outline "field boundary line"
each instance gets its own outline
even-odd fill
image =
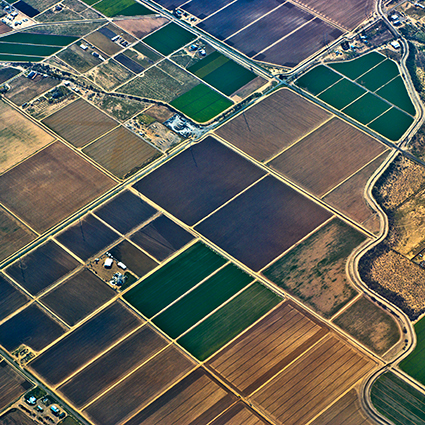
[[[328,224],[334,219],[339,217],[335,215],[333,215],[320,224],[303,237],[288,248],[279,255],[273,259],[257,272],[257,273],[262,275],[263,276],[267,279],[263,274],[263,271],[269,267],[273,264],[278,261],[288,253],[294,249],[299,245],[301,244],[311,236],[320,230]]]
[[[314,16],[311,19],[307,21],[303,24],[299,26],[295,29],[282,37],[259,52],[255,55],[253,57],[254,61],[257,56],[258,56],[262,54],[282,41],[295,33],[310,23],[315,19],[318,17]]]
[[[231,5],[237,2],[239,0],[232,0],[227,4],[217,10],[199,21],[199,22],[203,22],[225,9]],[[188,3],[187,1],[184,5]],[[194,16],[192,13],[190,14]],[[197,16],[196,17],[199,19]],[[181,7],[180,5],[179,7]],[[162,6],[161,7],[162,9]]]
[[[6,317],[0,321],[0,326],[24,310],[32,304],[34,304],[36,299],[30,298],[26,303],[17,309],[15,310]]]
[[[266,13],[262,15],[258,18],[248,24],[242,28],[233,33],[222,41],[224,43],[231,38],[262,19],[270,14],[275,12],[278,9],[282,7],[284,7],[282,6],[288,2],[287,0],[285,1],[276,7],[272,9]]]
[[[313,96],[318,97],[329,89],[331,88],[341,81],[344,80],[345,77],[339,76],[342,78],[340,78],[336,81],[328,86],[324,89],[318,93]],[[322,65],[324,66],[323,62],[322,64],[321,64],[310,69],[311,70],[318,67],[318,66]],[[332,70],[333,72],[333,69]]]
[[[362,297],[365,295],[361,292],[358,292],[356,296],[342,307],[341,309],[337,311],[334,315],[329,318],[329,321],[334,322],[334,320],[344,313],[344,312],[354,304]],[[352,285],[350,281],[351,286],[356,290],[357,288],[353,285]],[[347,331],[341,331],[345,333]]]
[[[387,147],[386,149],[370,160],[350,175],[340,182],[333,187],[322,195],[321,195],[320,199],[323,199],[330,194],[335,190],[341,186],[346,182],[359,173],[380,157],[384,155],[390,151]],[[382,161],[386,160],[383,157]]]
[[[392,78],[382,85],[376,89],[373,93],[377,94],[379,96],[376,92],[378,91],[395,80],[398,77],[402,78],[400,72],[399,74]],[[409,98],[410,100],[410,97],[408,93]],[[407,88],[406,91],[407,92]]]
[[[38,299],[36,299],[35,298],[34,303],[38,305],[39,308],[43,309],[58,322],[63,326],[61,327],[65,327],[66,331],[71,329],[71,326],[69,325],[52,310],[47,306],[41,303],[42,302]]]
[[[158,351],[150,356],[150,357],[137,366],[128,371],[128,373],[123,375],[122,377],[108,387],[106,389],[80,408],[81,412],[85,410],[91,405],[101,398],[111,390],[125,380],[134,373],[146,364],[168,348],[174,345],[169,342]]]
[[[24,246],[24,247],[33,242],[33,241],[38,239],[38,238],[41,234],[36,231],[28,224],[7,207],[5,206],[3,202],[0,202],[0,206],[19,223],[20,223],[25,227],[31,231],[37,237]],[[8,256],[5,260],[15,253],[14,251],[13,253]]]
[[[315,127],[294,141],[294,142],[280,150],[262,163],[272,168],[269,164],[275,159],[288,150],[318,130],[323,126],[331,121],[333,119],[338,117],[334,116],[336,115],[330,114],[330,116],[316,127]]]
[[[117,126],[116,126],[99,136],[93,140],[82,146],[78,148],[77,149],[85,155],[90,158],[83,150],[84,149],[88,147],[100,139],[109,134],[113,131],[122,126],[122,127],[126,128],[117,122]],[[95,106],[95,107],[97,106],[93,105],[91,106]]]
[[[266,178],[266,177],[270,175],[266,171],[264,175],[260,177],[241,191],[219,206],[214,210],[193,225],[189,227],[194,230],[195,228],[214,214],[241,195],[245,192],[250,189],[262,180]]]

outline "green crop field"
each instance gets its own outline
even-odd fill
[[[194,34],[186,30],[180,26],[174,23],[171,23],[144,38],[142,41],[152,47],[162,54],[167,56],[176,50],[194,40],[196,37]]]
[[[349,61],[339,63],[335,63],[329,64],[329,66],[344,75],[351,79],[356,79],[363,74],[367,72],[372,68],[386,59],[384,56],[376,52],[373,52]]]
[[[165,265],[157,271],[128,292],[123,296],[127,301],[143,314],[148,317],[152,317],[172,302],[224,264],[227,261],[218,255],[201,243],[197,243]]]
[[[393,107],[388,111],[384,114],[372,122],[368,124],[368,127],[392,141],[396,141],[402,136],[412,123],[414,119],[412,117]]]
[[[371,91],[374,91],[384,85],[399,74],[398,68],[395,62],[391,60],[386,60],[356,80],[357,82]]]
[[[233,102],[215,91],[209,87],[203,84],[200,84],[172,101],[170,104],[191,118],[198,122],[202,123],[210,120],[231,106],[232,106]]]
[[[181,345],[201,361],[206,359],[269,311],[281,301],[281,298],[257,282],[253,284],[232,300],[194,328],[178,340]]]
[[[212,311],[218,307],[239,291],[252,282],[253,278],[232,264],[229,264],[215,274],[176,303],[167,309],[152,321],[173,339],[175,339]]]
[[[77,40],[79,38],[70,36],[50,35],[41,34],[23,33],[16,33],[1,38],[1,43],[5,42],[10,43],[16,43],[29,44],[34,45],[34,44],[50,46],[58,46],[63,47]]]
[[[37,62],[42,61],[45,57],[31,56],[18,55],[4,54],[0,54],[0,61],[9,62]]]
[[[322,93],[318,96],[320,99],[333,106],[337,109],[342,109],[365,93],[365,90],[347,79],[343,79]]]
[[[191,72],[226,95],[230,95],[249,82],[257,76],[254,73],[246,69],[222,54],[216,51],[187,69]]]
[[[399,76],[391,81],[375,93],[388,101],[394,105],[402,109],[411,115],[415,115],[415,109],[411,100],[407,92],[402,78]]]
[[[308,90],[311,94],[317,95],[335,83],[343,78],[343,77],[339,75],[323,65],[319,65],[309,72],[297,80],[297,85],[302,88]]]
[[[153,11],[138,3],[133,0],[103,0],[96,4],[95,4],[94,8],[108,17],[113,17],[119,15],[127,16],[144,15],[155,13]]]
[[[383,375],[373,384],[371,392],[371,400],[377,410],[383,415],[392,421],[396,425],[425,425],[425,395],[418,391],[391,372],[388,372]]]
[[[370,122],[386,111],[391,108],[390,104],[370,93],[366,94],[347,107],[342,111],[363,124],[366,124]]]
[[[417,338],[417,344],[413,352],[399,364],[400,368],[415,379],[425,385],[425,364],[424,360],[425,352],[425,317],[419,321],[414,326]]]
[[[11,54],[22,55],[45,56],[49,56],[55,53],[59,49],[54,46],[48,46],[23,44],[7,43],[0,43],[0,54]]]

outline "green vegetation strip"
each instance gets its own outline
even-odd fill
[[[388,111],[384,114],[369,124],[368,123],[368,127],[392,141],[396,141],[400,139],[400,138],[410,126],[414,120],[412,117],[393,107]]]
[[[37,62],[41,61],[45,58],[44,57],[32,56],[14,55],[0,54],[0,62]]]
[[[418,391],[391,372],[387,372],[378,379],[373,385],[371,392],[371,400],[377,410],[383,415],[392,421],[396,425],[425,425],[425,395]]]
[[[371,93],[367,93],[343,110],[344,113],[350,116],[358,121],[363,124],[367,124],[392,107],[391,105]]]
[[[52,46],[58,46],[62,47],[66,46],[70,44],[78,39],[78,37],[55,35],[36,34],[30,33],[17,33],[0,38],[0,42],[29,44],[33,45],[35,44],[39,45]]]
[[[189,32],[180,26],[174,23],[169,24],[143,39],[143,43],[144,42],[155,49],[163,55],[167,56],[176,50],[194,40],[196,37],[193,33]]]
[[[191,247],[158,270],[124,295],[125,299],[138,310],[147,317],[152,317],[168,305],[224,264],[227,261],[218,255],[201,243],[197,243]]]
[[[176,303],[167,309],[152,321],[157,325],[173,339],[175,339],[207,315],[249,284],[254,279],[231,263],[215,274]]]
[[[0,54],[9,54],[24,55],[45,56],[49,56],[53,54],[58,51],[60,47],[49,46],[33,45],[24,44],[6,43],[0,43]]]
[[[216,51],[187,69],[226,95],[230,95],[254,79],[256,75],[220,53]]]
[[[103,0],[96,4],[95,4],[94,8],[108,17],[113,17],[119,15],[127,16],[144,15],[155,13],[153,11],[142,5],[138,3],[133,0]]]
[[[417,344],[413,352],[399,364],[399,367],[405,372],[421,383],[425,385],[425,364],[424,360],[425,356],[425,317],[420,320],[414,326],[417,338]]]
[[[234,104],[232,101],[223,96],[204,84],[200,84],[172,101],[170,104],[177,109],[196,121],[202,123],[210,120]]]
[[[201,361],[206,359],[248,327],[258,320],[280,302],[281,298],[257,282],[253,284],[232,300],[194,328],[189,332],[178,340],[181,345]]]
[[[373,52],[360,57],[353,60],[339,63],[333,63],[329,64],[329,66],[344,75],[353,80],[357,78],[363,74],[367,72],[372,68],[385,60],[384,56],[376,52]]]
[[[317,95],[335,83],[344,78],[323,65],[319,65],[303,76],[297,80],[296,84],[300,87],[306,90],[315,95]]]
[[[342,109],[352,102],[357,99],[367,91],[365,90],[354,83],[346,79],[343,79],[322,93],[318,97],[325,102],[333,106],[337,109]]]
[[[395,62],[391,60],[386,60],[359,78],[357,82],[371,91],[375,91],[380,87],[384,85],[399,74],[398,68]]]
[[[413,116],[415,115],[415,109],[413,104],[406,90],[402,77],[398,76],[376,92],[376,94],[380,96],[409,114]]]

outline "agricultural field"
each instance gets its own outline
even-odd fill
[[[294,303],[284,302],[264,318],[207,362],[207,366],[217,373],[239,391],[243,396],[247,397],[257,390],[276,374],[326,335],[329,331],[324,325],[311,317],[306,316]]]
[[[5,276],[0,274],[0,290],[2,294],[2,297],[0,301],[0,321],[2,321],[12,313],[24,305],[29,301],[29,297],[15,287]]]
[[[202,421],[202,423],[209,423],[218,414],[224,411],[235,402],[236,397],[225,389],[207,372],[202,368],[198,368],[165,393],[146,408],[129,420],[125,425],[152,425],[162,423],[197,423],[197,421]]]
[[[136,316],[126,307],[121,302],[117,301],[93,317],[82,325],[45,351],[29,364],[34,371],[52,385],[58,385],[89,361],[97,356],[125,336],[130,332],[135,330],[144,323],[142,319]]]
[[[135,184],[134,188],[187,224],[193,225],[264,175],[264,172],[229,149],[212,137],[208,137],[201,142],[194,145]]]
[[[86,73],[87,78],[91,80],[106,91],[113,91],[118,87],[122,85],[135,76],[135,74],[114,60],[113,59],[109,59]]]
[[[133,0],[102,0],[95,3],[93,7],[97,10],[102,13],[107,17],[124,16],[148,15],[154,13],[152,10]]]
[[[37,295],[64,277],[81,264],[76,260],[62,248],[51,239],[44,244],[39,246],[10,265],[4,270],[6,274],[12,278],[27,291],[33,295]]]
[[[37,304],[32,304],[11,318],[0,325],[0,344],[10,353],[19,348],[23,344],[29,346],[32,350],[37,351],[41,350],[58,338],[65,332],[65,327],[55,320],[41,309]]]
[[[115,186],[115,182],[60,142],[56,142],[7,172],[0,177],[0,202],[37,232],[41,233],[58,223],[103,193]]]
[[[0,173],[2,173],[40,149],[52,142],[54,138],[15,109],[3,101],[0,101],[0,169]]]
[[[56,240],[84,261],[87,261],[90,257],[94,256],[118,240],[119,235],[91,214],[87,214],[84,218],[80,218],[78,222],[70,226],[56,237]]]
[[[194,88],[200,84],[199,80],[187,72],[167,60],[161,62],[156,66],[148,69],[141,75],[135,78],[118,90],[121,92],[141,97],[163,101],[168,103]]]
[[[34,385],[17,372],[6,361],[2,359],[0,362],[0,410],[2,410],[11,403],[31,388]]]
[[[136,60],[135,57],[139,63],[146,68],[158,62],[163,56],[156,52],[143,42],[140,42],[134,46],[134,50],[143,57],[133,55],[133,54],[128,53],[133,51],[132,49],[126,50],[130,57]]]
[[[342,423],[349,425],[373,425],[374,422],[371,421],[363,411],[360,406],[359,397],[356,390],[354,389],[348,392],[311,423],[311,425],[338,425]]]
[[[118,126],[118,123],[99,110],[82,99],[79,99],[69,105],[43,120],[43,123],[73,145],[77,147],[81,147],[94,140]],[[74,125],[78,121],[78,126]]]
[[[63,8],[62,10],[58,12],[51,9],[47,10],[41,14],[37,15],[37,21],[40,22],[46,22],[46,23],[62,21],[77,21],[82,19],[81,15],[67,8]]]
[[[166,18],[158,15],[152,16],[147,15],[145,16],[141,16],[135,19],[121,19],[114,22],[117,26],[123,29],[137,38],[142,38],[154,31],[158,29],[170,21]]]
[[[385,151],[386,147],[369,136],[346,123],[338,118],[333,118],[292,146],[270,162],[270,166],[316,195],[320,197]]]
[[[395,320],[389,314],[365,297],[361,297],[353,304],[334,320],[335,324],[374,352],[380,355],[384,355],[387,351],[399,341],[401,337],[400,330]],[[370,322],[375,325],[369,326]]]
[[[85,37],[85,41],[86,40],[97,48],[101,50],[109,56],[113,56],[124,48],[118,44],[112,41],[105,33],[105,29],[108,30],[107,26],[102,28],[92,33]]]
[[[41,302],[56,314],[70,326],[73,326],[90,314],[96,310],[105,303],[113,298],[115,293],[97,277],[86,269],[83,269],[49,292],[41,298]]]
[[[125,128],[120,126],[110,132],[83,149],[83,152],[110,172],[120,179],[124,179],[130,176],[148,164],[161,156],[160,152],[147,143],[140,137]]]
[[[128,69],[134,73],[137,74],[141,73],[145,68],[137,62],[132,59],[128,56],[124,54],[121,53],[115,57],[115,60]]]
[[[133,333],[96,360],[83,369],[59,387],[59,391],[79,409],[89,403],[108,388],[125,376],[132,370],[145,362],[162,350],[168,345],[167,341],[149,325],[145,325]],[[105,369],[110,372],[105,374]]]
[[[198,77],[226,95],[229,96],[255,78],[255,74],[230,59],[222,54],[216,51],[187,69]]]
[[[173,346],[169,346],[148,362],[141,366],[133,373],[87,407],[83,411],[94,423],[104,425],[113,425],[121,422],[133,413],[135,413],[145,406],[174,383],[188,373],[195,366],[194,362]],[[118,396],[120,400],[119,406],[116,403]],[[148,381],[150,385],[142,385]],[[127,396],[132,393],[132,397]]]
[[[0,240],[3,242],[0,246],[0,261],[2,261],[19,249],[21,248],[36,238],[36,234],[21,222],[17,220],[14,216],[10,214],[4,209],[0,207]]]
[[[402,379],[392,372],[387,372],[378,378],[373,385],[371,392],[371,396],[372,402],[375,407],[382,415],[390,420],[394,425],[407,425],[413,423],[419,425],[425,424],[425,398],[423,394],[408,384]]]
[[[54,87],[58,85],[59,81],[50,77],[46,77],[40,74],[39,74],[33,79],[29,79],[23,76],[19,76],[11,81],[8,85],[10,88],[4,96],[17,105],[20,106],[28,102]]]
[[[12,408],[5,413],[0,416],[0,425],[35,425],[36,423],[28,416],[20,410],[15,408]]]
[[[238,425],[242,423],[245,425],[265,425],[267,424],[264,419],[242,402],[238,402],[212,422],[211,421],[211,425]]]
[[[154,316],[221,267],[226,263],[226,260],[219,256],[204,245],[199,242],[190,247],[178,256],[174,258],[163,266],[157,271],[141,282],[124,295],[125,300],[144,315],[149,318]]]
[[[282,89],[267,97],[225,124],[216,130],[217,134],[257,160],[266,161],[301,138],[306,134],[318,127],[330,118],[330,114],[290,90]],[[289,121],[292,125],[287,125]]]
[[[53,0],[25,0],[25,3],[32,7],[32,8],[37,9],[40,13],[47,9],[55,4],[55,1]]]
[[[334,188],[323,198],[325,202],[335,207],[373,233],[379,231],[379,225],[377,229],[373,223],[374,214],[364,197],[364,192],[367,182],[385,160],[386,154],[383,153],[354,174],[350,178]]]
[[[162,215],[149,222],[148,224],[137,231],[130,237],[130,240],[147,252],[159,261],[163,261],[172,254],[188,244],[194,237],[185,230],[163,215]]]
[[[196,35],[186,30],[182,27],[172,22],[149,35],[142,40],[142,41],[166,57],[183,46],[189,43],[195,39]]]
[[[170,102],[170,105],[182,112],[190,118],[200,123],[204,123],[212,119],[233,105],[233,101],[228,99],[204,84],[199,84],[187,92]]]
[[[129,190],[125,190],[111,200],[105,203],[95,211],[95,215],[113,227],[122,234],[125,234],[141,224],[156,214],[158,212],[138,196]]]
[[[397,63],[376,52],[372,52],[348,62],[329,64],[327,70],[322,64],[314,68],[297,80],[297,85],[316,95],[322,100],[392,141],[397,141],[413,122],[413,117],[416,113],[398,69]],[[326,75],[326,80],[317,81],[322,75]],[[324,81],[329,83],[326,87]]]
[[[267,176],[195,227],[196,230],[238,260],[255,271],[262,269],[275,258],[293,245],[331,217],[329,212],[280,181],[271,176]],[[252,223],[257,223],[253,227]]]
[[[20,70],[17,69],[12,67],[1,67],[0,70],[0,84],[2,84],[10,79],[14,77],[20,73]]]
[[[253,404],[259,406],[266,411],[275,422],[289,424],[306,424],[320,412],[372,370],[377,365],[374,361],[357,351],[341,340],[332,335],[328,335],[306,353],[300,357],[275,378],[270,381],[252,396]]]
[[[83,73],[102,63],[101,59],[92,55],[93,51],[99,55],[102,56],[102,52],[94,48],[90,47],[86,50],[84,50],[80,47],[81,43],[76,43],[71,45],[57,54],[57,57],[73,68],[77,71]]]
[[[346,304],[357,295],[357,291],[352,287],[345,270],[348,257],[354,248],[361,244],[366,238],[365,236],[339,219],[335,218],[292,249],[263,271],[264,276],[300,300],[304,304],[313,309],[325,318],[330,318]]]

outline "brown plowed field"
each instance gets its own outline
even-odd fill
[[[293,1],[306,7],[310,10],[323,16],[349,30],[353,29],[372,14],[374,2],[367,0],[293,0]]]
[[[152,32],[169,22],[167,18],[156,16],[142,16],[135,19],[120,19],[114,22],[118,26],[127,31],[133,35],[138,38],[142,38],[151,32]]]
[[[322,195],[356,171],[368,162],[386,150],[385,146],[336,117],[322,126],[273,160],[270,164],[273,168],[300,184],[316,195]]]
[[[90,157],[116,176],[122,179],[127,177],[153,160],[161,155],[160,152],[148,144],[141,138],[123,127],[117,128],[85,148],[84,152]]]
[[[239,402],[233,406],[229,409],[222,415],[212,422],[211,425],[265,425],[269,423],[263,420],[249,409],[244,403]]]
[[[340,424],[349,425],[371,425],[375,423],[367,419],[365,414],[361,409],[357,393],[355,389],[353,389],[346,394],[317,418],[309,425],[342,425]]]
[[[199,368],[188,376],[150,405],[126,423],[126,425],[150,425],[173,424],[194,424],[198,423],[207,424],[219,414],[236,401],[236,397],[229,393],[206,373],[204,369]]]
[[[268,97],[221,127],[215,132],[220,136],[258,160],[265,161],[293,143],[320,125],[330,117],[329,113],[291,91],[284,88]]]
[[[0,177],[0,202],[20,217],[34,229],[40,233],[45,231],[85,205],[115,185],[115,182],[60,142],[56,142],[7,172]]]
[[[241,337],[227,347],[211,360],[208,365],[226,379],[244,395],[248,396],[320,339],[327,334],[328,329],[300,312],[293,304],[285,302]]]
[[[301,425],[307,423],[353,385],[365,376],[375,365],[372,360],[364,356],[333,335],[328,335],[313,348],[294,362],[275,378],[262,387],[253,397],[254,403],[259,404],[278,424],[293,425]]]
[[[324,200],[344,213],[359,223],[362,224],[372,216],[373,212],[366,202],[364,195],[365,187],[367,182],[376,170],[385,159],[385,154],[382,154],[361,170],[326,196]]]
[[[5,360],[0,360],[0,410],[4,408],[27,391],[27,390],[33,386],[33,385],[22,376],[15,371]]]
[[[104,425],[116,425],[133,413],[147,405],[153,398],[167,389],[180,378],[194,367],[194,362],[173,346],[169,346],[150,361],[144,365],[88,407],[84,411],[95,424]]]
[[[80,408],[87,404],[124,376],[147,360],[161,349],[165,347],[168,342],[149,325],[146,325],[141,328],[73,377],[58,389],[75,405]]]
[[[118,123],[90,104],[83,99],[79,99],[43,120],[43,123],[76,147],[81,147],[93,140],[101,136],[118,125]]]

